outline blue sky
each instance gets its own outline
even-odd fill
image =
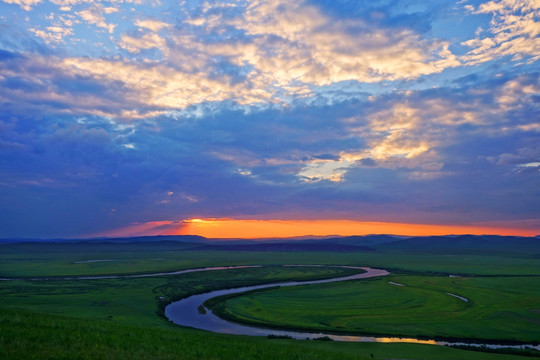
[[[453,1],[261,1],[190,1],[0,0],[0,237],[70,237],[112,233],[116,230],[149,224],[173,224],[180,227],[191,219],[326,220],[494,227],[517,229],[540,234],[540,6],[533,0]]]

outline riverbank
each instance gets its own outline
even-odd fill
[[[520,348],[527,346],[540,350],[538,343],[511,339],[501,339],[482,337],[435,336],[427,336],[419,333],[413,334],[395,333],[367,331],[357,331],[349,329],[329,329],[325,323],[318,327],[314,327],[259,321],[251,315],[249,318],[237,316],[226,308],[225,304],[229,299],[244,298],[251,296],[258,298],[260,294],[276,291],[296,291],[292,288],[282,289],[286,287],[298,285],[306,285],[306,283],[298,283],[294,284],[277,284],[214,292],[186,300],[193,304],[203,304],[213,312],[204,317],[196,316],[186,322],[185,319],[175,318],[170,311],[167,318],[180,325],[217,332],[223,332],[244,335],[266,336],[270,335],[289,336],[296,338],[311,338],[325,336],[341,341],[365,341],[410,342],[430,344],[464,346],[462,345],[478,346],[487,346],[494,349],[511,346]],[[185,316],[191,311],[190,305],[186,302],[187,307],[183,307],[178,312]],[[333,291],[325,291],[318,287],[315,292],[322,297],[327,293],[333,293]],[[381,272],[377,275],[369,274],[369,269],[364,278],[382,276]],[[328,286],[333,285],[331,280],[323,282]],[[444,292],[440,292],[441,296],[449,296]],[[308,304],[301,305],[310,308]],[[335,281],[343,281],[341,278]]]

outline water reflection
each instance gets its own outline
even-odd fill
[[[402,342],[409,343],[426,344],[435,345],[439,344],[437,341],[433,340],[421,340],[413,338],[407,338],[385,337],[381,337],[379,338],[374,338],[375,343],[376,342],[387,343],[391,343]]]

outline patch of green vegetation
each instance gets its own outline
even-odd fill
[[[491,354],[437,346],[410,344],[351,343],[317,341],[288,340],[222,335],[170,326],[169,328],[150,328],[142,326],[111,322],[104,320],[84,319],[14,310],[0,310],[0,345],[3,359],[101,359],[105,360],[132,359],[213,359],[230,360],[257,359],[261,360],[286,359],[370,360],[374,359],[445,360],[522,360],[526,357],[503,354]]]
[[[527,348],[511,348],[507,347],[497,348],[490,348],[486,346],[475,347],[468,345],[454,345],[453,348],[465,349],[475,351],[479,351],[489,353],[502,354],[517,355],[531,357],[536,357],[536,358],[540,357],[540,352],[531,348],[525,347]]]
[[[280,288],[248,293],[211,302],[213,312],[232,320],[269,327],[354,334],[373,334],[415,337],[473,339],[532,342],[540,340],[540,277],[446,277],[401,275],[385,278]],[[468,299],[468,303],[446,293],[457,294]],[[391,285],[388,280],[404,286]]]
[[[270,267],[201,272],[196,272],[180,275],[156,277],[89,280],[16,280],[0,282],[1,308],[21,309],[45,313],[59,314],[151,326],[164,326],[165,322],[157,314],[162,315],[164,307],[172,301],[195,294],[219,289],[301,279],[306,280],[351,275],[359,270],[339,268],[299,267],[280,267]]]
[[[185,269],[212,266],[292,264],[313,264],[366,266],[387,268],[392,271],[427,272],[453,274],[500,275],[540,275],[540,258],[537,253],[521,252],[503,254],[499,252],[467,253],[423,253],[421,249],[414,252],[387,250],[372,252],[273,252],[251,251],[194,251],[192,245],[180,243],[130,244],[94,243],[96,244],[0,244],[0,277],[28,277],[133,274],[152,272],[173,271]]]

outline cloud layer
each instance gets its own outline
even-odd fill
[[[138,225],[142,230],[174,224],[193,218],[292,219],[346,219],[364,221],[456,225],[510,223],[537,229],[539,213],[540,138],[539,7],[536,1],[444,1],[437,5],[411,2],[397,6],[393,3],[268,0],[164,3],[129,1],[3,1],[0,5],[3,14],[0,39],[0,236],[77,236]]]

